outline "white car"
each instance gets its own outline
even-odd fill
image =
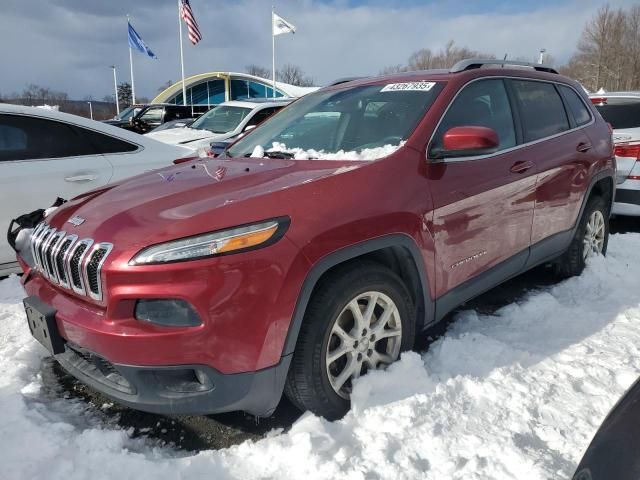
[[[147,133],[146,136],[173,145],[180,145],[190,148],[203,156],[208,154],[211,142],[225,140],[252,129],[291,102],[291,99],[283,98],[276,99],[253,99],[229,101],[216,106],[204,114],[187,127],[169,129]]]
[[[0,104],[0,276],[18,271],[15,254],[7,242],[5,233],[11,220],[22,214],[50,206],[57,197],[68,199],[95,188],[103,186],[146,171],[171,165],[173,160],[193,155],[193,151],[182,147],[170,146],[132,132],[78,116],[37,108],[4,104]]]
[[[613,136],[617,166],[617,183],[615,199],[611,213],[618,215],[640,216],[640,92],[607,92],[603,93],[590,94],[590,98],[602,116],[613,127]]]

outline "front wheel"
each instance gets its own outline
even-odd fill
[[[609,233],[609,218],[610,206],[601,196],[595,196],[589,199],[571,244],[569,248],[558,261],[556,265],[556,271],[560,276],[565,278],[581,274],[590,258],[597,255],[606,255]]]
[[[415,334],[414,307],[410,296],[403,282],[394,272],[383,266],[372,262],[357,262],[337,270],[322,280],[311,299],[305,315],[287,379],[285,392],[291,401],[303,410],[309,410],[328,419],[340,418],[348,409],[354,380],[371,370],[382,368],[397,360],[401,352],[412,347]]]

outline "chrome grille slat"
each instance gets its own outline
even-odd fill
[[[55,271],[60,285],[66,288],[70,288],[68,272],[66,266],[66,256],[73,246],[77,239],[77,235],[71,235],[64,237],[59,243],[53,254]]]
[[[107,257],[113,248],[112,243],[100,243],[94,244],[89,255],[87,255],[85,268],[83,270],[85,277],[85,283],[88,295],[95,300],[101,300],[103,295],[101,277],[101,273],[102,267]]]
[[[80,295],[87,296],[100,302],[103,298],[103,289],[101,273],[104,264],[113,247],[112,243],[94,243],[94,239],[86,238],[78,241],[78,236],[74,234],[66,235],[65,231],[58,231],[43,222],[35,227],[31,235],[31,251],[34,262],[34,269],[40,272],[43,277],[64,288],[69,289]]]

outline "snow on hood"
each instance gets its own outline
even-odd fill
[[[318,151],[313,149],[306,150],[299,148],[287,148],[284,143],[277,142],[273,142],[272,147],[265,152],[283,152],[293,154],[295,160],[345,160],[368,161],[374,160],[385,157],[393,153],[405,144],[404,140],[398,145],[393,145],[389,144],[379,147],[371,148],[367,148],[360,151],[348,151],[340,150],[334,153],[328,153],[323,150]],[[251,157],[258,158],[264,157],[265,151],[262,146],[258,145],[253,150]]]
[[[330,423],[311,414],[304,414],[286,433],[276,429],[260,441],[250,441],[222,450],[184,451],[120,427],[98,407],[65,396],[44,386],[41,363],[46,351],[30,335],[21,301],[25,294],[16,276],[0,281],[0,414],[2,477],[12,479],[84,480],[88,478],[167,479],[173,478],[320,479],[531,479],[570,478],[594,433],[612,406],[640,373],[640,277],[633,265],[640,265],[640,234],[612,235],[607,258],[595,258],[582,275],[548,287],[535,290],[491,315],[468,310],[458,314],[444,336],[432,343],[425,354],[408,353],[385,371],[372,372],[355,382],[351,411],[341,420]]]

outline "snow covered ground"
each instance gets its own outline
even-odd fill
[[[249,442],[224,450],[190,454],[159,445],[148,438],[131,438],[130,433],[113,425],[83,403],[44,395],[39,363],[45,352],[29,335],[20,303],[23,293],[16,277],[0,281],[0,476],[4,479],[139,479],[234,478],[355,479],[412,478],[443,479],[545,479],[570,477],[596,429],[615,402],[640,373],[640,234],[612,235],[608,259],[597,258],[583,275],[531,294],[491,315],[479,315],[472,311],[461,312],[444,337],[436,341],[423,356],[410,352],[385,372],[374,372],[356,383],[352,411],[341,421],[331,423],[306,414],[286,433],[274,432],[259,442]]]

